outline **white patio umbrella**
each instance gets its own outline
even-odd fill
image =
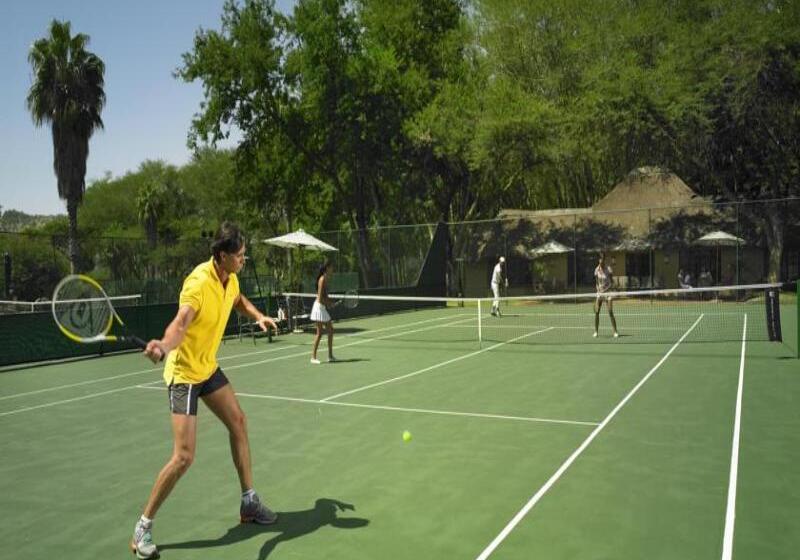
[[[698,245],[719,247],[722,246],[737,246],[745,243],[744,240],[726,232],[719,230],[707,234],[697,239],[694,243]]]
[[[544,260],[551,262],[555,267],[555,262],[558,262],[561,269],[563,271],[565,282],[568,282],[568,266],[566,254],[574,252],[574,249],[558,242],[559,241],[551,240],[531,250],[530,255],[534,257],[543,257]],[[556,278],[552,277],[552,289],[556,290]],[[544,286],[544,278],[540,281]]]
[[[722,274],[722,268],[720,252],[722,247],[736,247],[736,283],[738,284],[739,267],[738,260],[739,262],[738,246],[745,244],[744,240],[724,231],[718,230],[707,234],[697,239],[694,244],[703,246],[716,247],[717,275],[717,279],[720,279]]]
[[[303,250],[307,249],[319,252],[323,252],[338,251],[338,249],[326,243],[307,233],[302,229],[298,229],[297,231],[273,238],[263,240],[264,243],[288,249],[298,249],[300,253],[300,262],[302,263]],[[289,308],[289,320],[294,321],[294,325],[292,329],[295,332],[303,332],[297,325],[297,317],[293,311]],[[293,278],[293,270],[290,270],[290,279]]]
[[[300,253],[300,262],[302,263],[303,250],[311,250],[321,252],[339,251],[338,249],[326,243],[307,233],[302,229],[298,229],[297,231],[284,235],[263,240],[264,243],[289,249],[299,249]],[[290,278],[294,272],[290,270]]]
[[[574,249],[566,246],[556,241],[551,240],[531,250],[531,254],[536,255],[561,254],[574,251]]]
[[[264,243],[286,248],[293,248],[306,249],[318,251],[338,251],[338,249],[326,243],[307,233],[302,229],[298,229],[297,231],[277,237],[264,240]]]

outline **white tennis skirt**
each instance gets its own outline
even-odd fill
[[[325,306],[316,300],[313,305],[311,310],[310,319],[315,322],[321,322],[325,323],[331,321],[331,318]]]

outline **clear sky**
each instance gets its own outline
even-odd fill
[[[191,157],[186,142],[188,127],[203,97],[201,83],[187,84],[172,77],[172,72],[181,63],[181,54],[191,49],[195,31],[200,27],[219,29],[223,0],[37,0],[4,2],[0,23],[0,201],[3,210],[15,209],[34,214],[65,213],[64,203],[58,198],[52,163],[52,143],[49,127],[35,128],[24,103],[32,76],[27,56],[31,43],[46,34],[52,18],[71,20],[73,33],[82,32],[91,36],[89,48],[106,63],[105,85],[107,103],[102,114],[105,128],[92,136],[87,167],[87,182],[110,171],[115,177],[135,168],[145,159],[161,159],[174,164],[183,164]],[[289,12],[295,0],[276,0],[278,10]]]

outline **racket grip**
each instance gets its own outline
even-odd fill
[[[130,341],[134,343],[134,344],[144,350],[147,346],[147,342],[146,342],[142,339],[134,335],[129,337],[128,337]]]

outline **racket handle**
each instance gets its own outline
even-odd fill
[[[127,337],[129,340],[142,349],[145,349],[147,346],[147,342],[146,342],[142,339],[134,335]]]
[[[132,342],[143,350],[147,348],[147,342],[137,336],[133,335],[126,336],[125,340]],[[159,362],[164,360],[165,356],[162,353],[161,359],[160,357]]]

